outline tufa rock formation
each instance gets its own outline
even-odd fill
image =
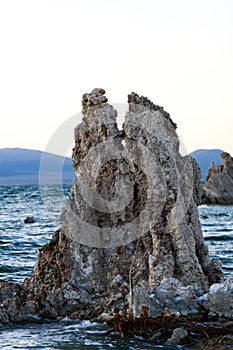
[[[217,282],[222,282],[223,275],[219,261],[211,261],[203,237],[197,211],[199,200],[199,187],[200,171],[194,160],[187,156],[183,158],[179,153],[179,144],[176,128],[168,113],[145,98],[133,93],[128,96],[129,107],[122,130],[118,130],[116,118],[118,114],[108,102],[103,89],[97,89],[83,96],[83,121],[75,128],[75,145],[72,156],[74,169],[76,173],[67,203],[62,213],[64,225],[54,233],[50,242],[38,250],[37,259],[33,275],[21,285],[9,285],[3,284],[0,288],[0,322],[11,322],[27,320],[34,315],[51,319],[62,317],[93,319],[117,309],[138,316],[144,302],[148,305],[150,317],[163,309],[165,303],[173,310],[178,307],[181,314],[198,313],[200,309],[198,296],[208,291],[210,285]]]
[[[214,161],[211,166],[208,172],[204,185],[202,186],[201,201],[204,204],[233,204],[233,158],[228,153],[224,152],[221,155],[222,161],[222,165],[215,166]]]

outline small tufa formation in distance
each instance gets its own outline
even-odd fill
[[[217,166],[213,162],[211,166],[208,171],[206,179],[204,185],[202,186],[201,201],[204,204],[223,204],[228,205],[233,204],[233,159],[228,152],[223,152],[221,155],[222,164]]]

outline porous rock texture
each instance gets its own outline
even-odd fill
[[[50,242],[38,250],[37,259],[33,275],[21,285],[0,285],[0,321],[5,322],[26,320],[36,315],[44,318],[64,317],[92,319],[99,317],[103,313],[110,313],[115,309],[126,310],[130,305],[137,316],[144,299],[151,305],[150,316],[159,310],[152,307],[159,301],[161,310],[169,298],[183,301],[172,305],[187,313],[187,300],[197,300],[196,294],[200,295],[208,291],[209,285],[222,281],[223,275],[219,261],[211,261],[204,241],[198,216],[200,170],[194,160],[188,156],[182,157],[179,152],[179,143],[175,125],[168,113],[145,98],[133,93],[128,96],[129,108],[121,131],[117,128],[117,113],[108,102],[103,89],[96,89],[82,97],[83,121],[75,128],[75,145],[72,158],[76,176],[73,182],[68,201],[62,212],[64,225],[54,233]]]
[[[233,276],[231,276],[223,283],[217,283],[212,285],[210,289],[210,291],[207,295],[207,302],[206,307],[210,310],[209,315],[212,317],[217,317],[215,316],[222,318],[226,317],[227,318],[232,318],[233,312]]]
[[[201,201],[204,204],[224,204],[226,205],[233,204],[233,159],[229,153],[223,152],[221,155],[222,164],[217,166],[213,162],[210,169],[208,171],[206,179],[204,185],[202,186]]]

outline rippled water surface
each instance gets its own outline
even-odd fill
[[[58,187],[50,185],[47,189],[46,206],[41,198],[41,193],[38,186],[0,186],[0,281],[16,282],[20,282],[31,274],[35,262],[36,254],[36,250],[41,246],[48,242],[56,228],[60,227],[61,223],[59,220],[61,208],[67,195],[68,197],[69,186],[64,187],[64,194],[61,199],[61,194]],[[34,224],[24,224],[24,219],[28,216],[33,216],[36,221]]]
[[[113,334],[110,336],[105,336],[104,333],[107,329],[106,326],[93,323],[88,322],[90,321],[74,322],[64,320],[59,322],[45,322],[41,324],[32,324],[4,327],[1,331],[0,327],[0,348],[5,350],[12,349],[48,349],[46,350],[55,349],[59,350],[86,349],[128,349],[132,350],[141,349],[179,349],[179,347],[169,346],[164,347],[153,342],[147,342],[138,338],[121,339],[118,334]]]
[[[221,206],[217,205],[213,206],[208,206],[204,205],[199,207],[199,211],[202,228],[203,233],[210,252],[211,258],[219,258],[222,262],[224,272],[226,277],[227,276],[233,273],[233,206]]]
[[[46,204],[37,186],[1,186],[0,191],[0,282],[22,282],[24,278],[31,275],[36,258],[36,250],[49,241],[53,232],[61,225],[59,218],[60,212],[69,191],[69,186],[64,187],[64,193],[62,197],[60,189],[55,186],[46,187]],[[30,324],[13,325],[0,327],[0,349],[111,349],[146,349],[150,348],[157,349],[181,349],[181,347],[160,346],[152,342],[146,342],[140,339],[122,339],[116,334],[104,337],[105,326],[87,322],[70,321],[65,319],[61,321],[40,323],[39,320]],[[199,212],[204,235],[212,258],[221,258],[224,270],[226,276],[233,273],[233,206],[199,206]],[[24,219],[28,216],[35,216],[36,222],[32,224],[25,224]]]

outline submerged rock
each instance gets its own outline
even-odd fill
[[[215,350],[232,350],[233,346],[233,335],[226,335],[222,336],[217,336],[211,339],[208,339],[204,341],[200,341],[196,346],[195,348],[198,349],[205,349],[210,350],[208,349]]]
[[[26,224],[35,223],[36,221],[34,217],[32,216],[28,216],[24,219],[24,223]]]
[[[204,204],[233,204],[233,159],[228,153],[224,152],[221,154],[222,164],[217,166],[213,162],[208,172],[205,182],[202,188],[201,201]]]
[[[104,314],[110,314],[116,309],[137,313],[143,304],[148,305],[150,314],[155,314],[167,305],[171,311],[187,315],[193,310],[194,315],[198,313],[199,307],[198,295],[208,292],[210,284],[222,282],[223,274],[219,262],[210,260],[207,247],[204,241],[198,216],[199,190],[200,171],[195,161],[189,156],[182,157],[179,152],[179,143],[175,125],[168,113],[145,98],[133,93],[129,95],[129,107],[122,130],[118,130],[116,118],[118,114],[108,102],[103,89],[94,89],[91,93],[83,95],[83,121],[75,128],[75,144],[72,157],[76,177],[73,182],[69,199],[62,213],[63,226],[54,233],[50,242],[38,250],[36,265],[32,277],[25,280],[22,286],[12,294],[12,286],[9,290],[9,299],[5,293],[0,310],[0,318],[2,322],[25,320],[34,315],[44,318],[66,317],[92,319]]]

